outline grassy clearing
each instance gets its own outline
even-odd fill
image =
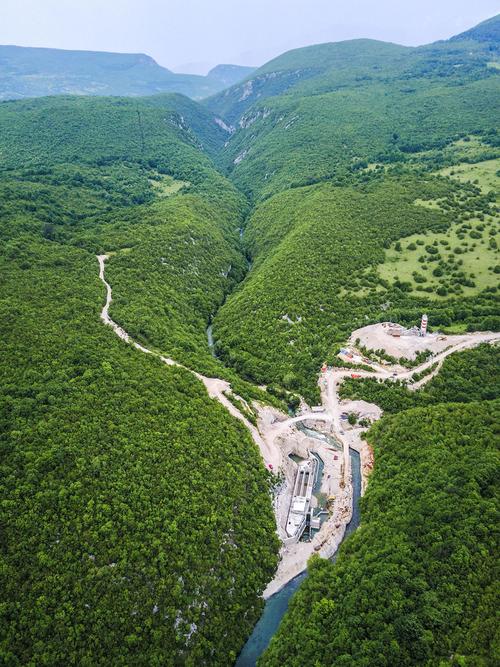
[[[457,163],[465,161],[475,160],[478,164],[480,160],[487,161],[498,155],[498,150],[483,141],[480,137],[474,135],[470,135],[448,145],[442,152],[444,160],[451,160]],[[462,166],[460,163],[458,166]]]
[[[153,187],[157,195],[161,198],[169,197],[177,193],[185,186],[189,186],[190,182],[174,179],[173,177],[166,175],[158,175],[158,177],[154,179],[150,179],[150,183]]]
[[[472,164],[466,163],[462,163],[456,166],[444,168],[438,172],[442,175],[451,177],[459,180],[463,182],[471,182],[477,185],[485,193],[492,191],[498,193],[500,190],[500,179],[498,175],[500,170],[500,158],[486,160]]]
[[[126,254],[130,253],[133,249],[133,247],[126,247],[111,251],[107,251],[107,253],[106,253],[108,257],[112,257],[118,254],[118,253],[122,254]]]
[[[414,291],[441,299],[456,295],[472,296],[489,287],[497,286],[499,265],[497,234],[500,228],[498,218],[494,217],[490,207],[491,216],[485,212],[478,217],[455,224],[447,232],[420,234],[407,237],[393,244],[386,252],[385,262],[378,268],[379,277],[392,283],[397,281],[409,284]],[[499,182],[500,158],[479,161],[475,163],[463,162],[440,170],[436,173],[464,183],[474,184],[485,194],[500,191]],[[473,136],[454,142],[448,149],[459,155],[470,158],[484,150],[484,145],[479,138]],[[446,199],[419,199],[414,200],[414,204],[432,210],[446,210]]]
[[[498,154],[498,150],[482,140],[481,137],[474,135],[469,135],[458,140],[451,142],[443,148],[434,148],[415,152],[410,158],[408,166],[415,166],[431,159],[445,160],[444,164],[456,164],[465,161],[473,160],[490,159]]]
[[[386,252],[385,262],[378,267],[380,277],[392,283],[397,280],[410,283],[414,290],[440,298],[460,294],[470,296],[498,283],[498,276],[494,271],[499,262],[499,252],[496,239],[499,229],[498,221],[491,219],[485,220],[474,219],[453,226],[445,233],[436,233],[416,234],[392,244]]]
[[[415,205],[423,206],[424,207],[433,210],[443,211],[441,204],[440,200],[429,200],[419,199],[419,198],[414,201]]]
[[[462,334],[467,333],[467,325],[464,323],[456,323],[446,327],[441,327],[442,333],[449,335],[458,335]]]

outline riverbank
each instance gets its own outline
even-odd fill
[[[276,632],[293,596],[307,576],[307,571],[304,571],[290,580],[276,593],[267,598],[263,613],[256,625],[251,635],[245,644],[236,661],[235,667],[255,667],[258,659],[266,649],[273,636]],[[352,516],[344,531],[343,540],[354,532],[360,523],[360,515],[359,500],[361,496],[361,481],[360,458],[357,452],[350,450],[350,468],[352,472],[352,488],[353,492],[352,503]],[[335,560],[338,552],[336,551],[331,560]]]
[[[297,465],[289,456],[293,455],[306,459],[312,454],[318,455],[323,463],[317,494],[312,499],[312,506],[315,510],[319,506],[318,497],[329,501],[328,517],[311,539],[293,544],[283,544],[280,553],[280,560],[276,574],[263,593],[263,597],[267,599],[278,591],[291,580],[306,569],[309,558],[315,553],[326,558],[331,557],[342,540],[346,527],[352,516],[352,483],[350,465],[344,470],[343,447],[326,432],[322,423],[311,423],[311,420],[305,420],[309,427],[300,430],[296,424],[292,424],[276,439],[283,456],[282,472],[284,476],[286,488],[281,490],[281,501],[275,505],[278,533],[282,541],[286,539],[285,527]]]
[[[99,276],[106,289],[106,301],[101,313],[101,320],[113,329],[116,335],[143,353],[154,355],[166,364],[181,367],[196,376],[204,385],[209,395],[219,401],[232,415],[243,423],[250,433],[261,454],[264,463],[281,481],[273,500],[278,533],[283,542],[296,465],[289,454],[301,455],[317,452],[324,464],[321,492],[333,497],[329,517],[309,542],[301,542],[282,549],[280,562],[276,574],[265,590],[264,595],[270,606],[279,597],[281,616],[273,621],[274,630],[269,634],[267,629],[262,633],[262,623],[258,623],[259,633],[267,638],[255,656],[259,657],[265,648],[285,611],[292,593],[305,575],[304,571],[311,554],[316,553],[325,558],[334,558],[342,541],[359,523],[358,498],[364,493],[373,464],[373,452],[362,436],[364,431],[361,427],[348,428],[342,419],[344,411],[361,407],[339,400],[338,389],[344,378],[352,375],[352,370],[335,368],[327,370],[319,376],[323,410],[312,411],[305,405],[301,405],[301,414],[290,418],[271,407],[255,405],[259,416],[257,427],[250,423],[226,396],[232,390],[229,382],[216,378],[208,378],[134,341],[127,332],[110,318],[109,309],[112,299],[112,290],[105,278],[105,265],[108,255],[98,255]],[[370,377],[381,380],[409,380],[412,375],[433,367],[432,371],[418,383],[418,387],[429,381],[439,370],[444,359],[451,353],[500,340],[500,333],[479,333],[464,336],[426,362],[410,370],[397,366],[383,366],[373,363],[370,371],[364,370],[356,371],[356,377]],[[366,404],[362,408],[369,409],[374,421],[383,414],[376,405]],[[305,435],[299,428],[300,422],[311,427]],[[256,657],[253,662],[237,662],[237,666],[255,665]],[[245,655],[247,645],[252,643],[253,633],[241,655]]]

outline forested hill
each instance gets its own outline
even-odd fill
[[[221,65],[211,70],[207,76],[177,74],[159,65],[149,55],[105,52],[79,51],[12,46],[0,46],[0,100],[65,94],[82,95],[106,95],[139,96],[167,92],[182,93],[194,99],[207,97],[244,78],[251,73],[252,68],[229,65]]]
[[[451,41],[473,40],[478,42],[489,43],[492,49],[498,53],[498,46],[500,39],[500,25],[499,14],[458,35],[451,38]]]
[[[3,347],[0,368],[0,489],[2,500],[0,663],[10,665],[232,665],[262,610],[261,594],[277,568],[278,548],[271,499],[277,478],[269,474],[247,429],[208,394],[193,372],[228,380],[242,398],[227,394],[257,424],[252,398],[283,407],[319,401],[317,377],[322,363],[339,364],[337,352],[354,329],[386,319],[414,326],[427,311],[430,329],[448,334],[499,329],[499,70],[493,37],[499,17],[470,36],[414,49],[365,39],[301,49],[278,57],[240,85],[202,105],[176,93],[137,97],[64,95],[0,102],[0,335]],[[375,471],[363,507],[363,523],[335,565],[317,562],[263,663],[271,665],[353,665],[361,667],[493,667],[488,655],[494,631],[495,591],[492,586],[496,502],[493,410],[497,410],[497,384],[480,379],[495,373],[488,346],[443,366],[443,376],[417,398],[397,384],[383,399],[389,413],[369,435],[375,447]],[[99,320],[105,296],[95,255],[106,254],[106,278],[113,289],[109,315],[141,345],[182,365],[172,367],[124,342]],[[355,387],[364,397],[379,396],[387,387],[367,383]],[[140,56],[137,68],[155,67]],[[211,351],[206,335],[211,329],[215,343]],[[210,76],[224,79],[227,68]],[[471,377],[484,386],[475,392]]]
[[[354,82],[361,73],[373,71],[379,65],[395,62],[409,50],[407,47],[365,39],[358,39],[344,42],[321,44],[292,50],[270,61],[255,71],[243,81],[225,90],[206,100],[204,104],[232,122],[238,121],[244,112],[258,100],[269,98],[293,90],[305,81],[316,78],[329,71],[334,72],[339,78],[339,82]]]
[[[383,80],[415,78],[423,66],[429,74],[443,67],[458,66],[462,62],[455,59],[466,56],[466,61],[472,59],[483,63],[498,59],[500,34],[500,14],[451,39],[420,47],[409,47],[367,39],[358,39],[335,43],[328,43],[295,49],[285,53],[268,62],[241,81],[204,101],[210,108],[233,122],[238,121],[246,110],[256,102],[285,93],[294,94],[305,82],[309,91],[332,90],[349,85],[359,85],[379,79]],[[326,73],[328,77],[318,86]]]
[[[314,46],[289,52],[265,65],[244,81],[205,102],[208,108],[229,120],[237,129],[222,154],[222,158],[236,183],[253,197],[266,196],[282,189],[314,182],[341,174],[359,160],[377,161],[389,155],[408,154],[433,147],[458,135],[488,127],[491,110],[497,107],[500,70],[495,65],[498,61],[498,42],[463,39],[437,43],[417,48],[410,48],[368,40],[358,40]],[[491,21],[489,35],[500,22],[498,17]]]
[[[0,104],[0,262],[2,277],[1,311],[0,426],[2,520],[0,662],[12,665],[231,664],[260,614],[260,594],[274,572],[277,548],[267,474],[248,430],[207,394],[201,382],[183,368],[172,368],[124,343],[98,318],[106,296],[98,275],[97,253],[109,252],[106,275],[113,288],[112,317],[143,343],[201,371],[218,373],[204,334],[209,318],[243,275],[246,266],[238,231],[243,219],[246,201],[214,168],[208,155],[223,132],[206,112],[185,98],[171,96],[136,101],[120,98],[53,98]]]
[[[210,162],[207,156],[213,156],[227,139],[228,134],[215,115],[184,96],[175,94],[166,94],[137,99],[123,98],[97,98],[66,96],[33,100],[5,102],[0,105],[0,147],[3,170],[23,165],[48,164],[59,162],[72,162],[87,163],[98,160],[102,162],[124,159],[153,165],[155,161],[168,162],[171,173],[177,168],[186,176],[192,164],[209,166]],[[15,144],[17,151],[9,150]]]

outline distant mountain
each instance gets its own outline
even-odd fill
[[[166,92],[178,92],[194,99],[202,99],[248,76],[252,69],[233,65],[219,65],[206,76],[177,74],[161,66],[152,58],[144,54],[129,54],[8,46],[0,46],[0,100],[63,94],[140,96]]]
[[[482,22],[476,26],[456,36],[452,37],[450,41],[463,40],[469,39],[471,40],[483,42],[490,42],[495,43],[497,48],[500,41],[500,14]]]
[[[231,86],[251,75],[257,68],[226,64],[219,64],[208,72],[206,78],[210,80],[218,83],[225,87]]]

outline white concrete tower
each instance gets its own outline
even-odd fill
[[[427,332],[427,328],[428,318],[427,314],[423,314],[422,316],[420,328],[420,336],[425,337]]]

